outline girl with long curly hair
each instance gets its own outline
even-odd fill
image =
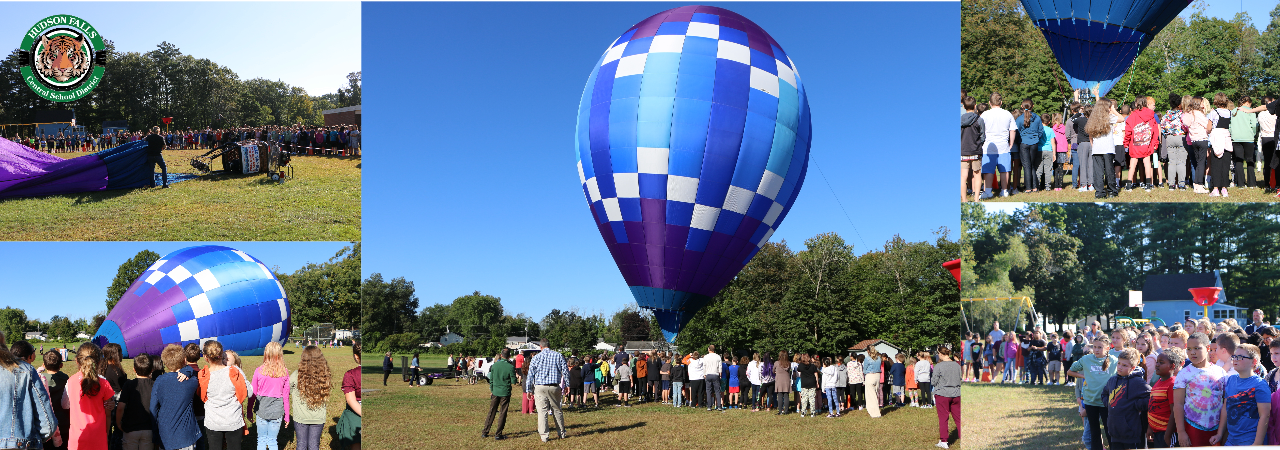
[[[299,368],[290,375],[289,381],[291,389],[292,407],[291,415],[295,422],[295,432],[297,436],[297,450],[318,450],[321,436],[327,417],[327,405],[331,384],[331,375],[328,363],[319,347],[312,345],[303,350]]]
[[[104,358],[102,349],[92,342],[86,342],[79,347],[76,358],[79,368],[77,373],[69,379],[62,400],[70,412],[71,421],[68,445],[70,449],[90,450],[107,449],[107,410],[114,408],[112,398],[116,393],[106,379],[100,376]]]

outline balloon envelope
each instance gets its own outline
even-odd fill
[[[226,350],[234,350],[242,355],[260,355],[268,342],[285,342],[290,332],[290,306],[282,285],[264,264],[244,252],[226,247],[209,245],[184,248],[165,256],[150,267],[130,286],[96,333],[93,341],[101,345],[109,342],[121,344],[126,359],[144,353],[158,356],[167,344],[202,343],[211,339],[221,342]]]
[[[576,153],[579,178],[596,224],[639,306],[653,310],[669,341],[711,298],[733,278],[771,236],[793,205],[806,173],[811,137],[809,105],[797,68],[778,43],[756,24],[729,10],[707,6],[687,6],[661,12],[638,23],[610,44],[591,72],[580,102],[577,125]]]
[[[1049,0],[1022,0],[1022,4],[1033,22],[1039,27],[1074,89],[1096,89],[1098,96],[1105,95],[1158,33],[1190,4],[1190,0]]]

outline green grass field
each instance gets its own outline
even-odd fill
[[[965,383],[962,388],[964,427],[963,446],[967,449],[1001,449],[1074,450],[1083,448],[1081,437],[1083,428],[1073,397],[1072,388],[1061,386],[994,385],[985,383]]]
[[[1274,194],[1266,194],[1262,188],[1228,188],[1229,197],[1210,197],[1206,194],[1196,194],[1189,185],[1187,190],[1169,191],[1167,187],[1153,188],[1150,193],[1141,189],[1123,190],[1118,197],[1108,198],[1106,202],[1271,202],[1280,201]],[[1060,191],[1040,191],[1033,193],[1021,193],[1002,198],[998,196],[999,190],[994,191],[997,196],[983,201],[988,202],[1096,202],[1093,192],[1080,192],[1073,188]],[[1070,184],[1071,177],[1069,171],[1063,182]],[[1262,173],[1255,172],[1259,183],[1262,183]],[[1123,171],[1122,183],[1127,179],[1128,171]]]
[[[558,441],[553,431],[549,445],[559,448],[637,448],[683,442],[679,448],[762,448],[802,439],[810,440],[809,447],[833,446],[882,450],[931,448],[937,441],[937,418],[935,410],[909,407],[885,411],[881,419],[873,419],[864,411],[852,411],[839,418],[801,418],[797,415],[777,416],[772,413],[731,410],[722,413],[690,408],[677,409],[667,405],[641,404],[628,408],[618,408],[614,393],[601,392],[601,407],[564,411],[568,439]],[[537,417],[533,414],[520,414],[519,389],[515,389],[504,432],[510,439],[505,441],[483,440],[479,437],[487,414],[490,395],[488,385],[483,382],[473,385],[440,379],[430,386],[411,387],[401,380],[399,356],[393,359],[395,369],[386,387],[382,386],[381,355],[367,354],[364,363],[365,406],[368,412],[364,445],[374,448],[452,447],[440,440],[445,436],[470,448],[521,448],[541,444],[537,429]],[[444,357],[424,357],[419,361],[428,372],[443,371]]]
[[[322,350],[329,364],[333,381],[327,409],[329,418],[326,423],[326,428],[321,438],[321,449],[338,450],[335,427],[339,417],[345,408],[345,398],[341,390],[342,375],[355,366],[350,347],[325,349]],[[284,348],[284,360],[286,367],[292,371],[297,369],[301,359],[301,349],[295,348],[290,344]],[[293,435],[293,428],[289,427],[281,430],[278,440],[281,450],[296,450],[296,442]],[[262,362],[262,356],[243,356],[242,368],[248,378],[252,378],[253,372]],[[250,423],[248,427],[249,433],[243,441],[242,450],[252,450],[257,440],[257,427]],[[71,376],[79,369],[75,361],[66,361],[61,371]],[[129,359],[122,362],[122,366],[130,379],[136,376],[133,366],[133,361]],[[73,355],[78,345],[68,345]],[[38,359],[35,365],[39,366],[43,363]],[[50,345],[45,343],[46,350],[51,349]],[[34,344],[39,351],[40,342]],[[205,364],[202,359],[201,366]]]
[[[132,240],[171,241],[201,240],[210,241],[355,241],[360,239],[361,221],[361,158],[301,156],[292,159],[296,178],[282,184],[272,183],[266,175],[234,176],[208,176],[172,184],[169,189],[135,189],[0,200],[0,240],[71,241],[89,240],[102,241]],[[168,150],[165,157],[170,173],[193,172],[188,161],[206,150]],[[90,153],[56,153],[65,158],[84,156]]]

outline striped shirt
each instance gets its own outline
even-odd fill
[[[1148,423],[1151,430],[1163,431],[1167,429],[1171,414],[1173,377],[1158,380],[1151,390],[1148,409]]]
[[[568,375],[567,362],[561,354],[553,350],[545,349],[532,358],[529,364],[529,370],[525,385],[527,391],[532,392],[534,385],[558,385],[562,387],[567,384]]]

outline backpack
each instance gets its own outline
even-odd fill
[[[1136,147],[1147,147],[1151,144],[1154,132],[1151,126],[1148,122],[1140,122],[1134,126],[1133,133],[1133,145]]]

